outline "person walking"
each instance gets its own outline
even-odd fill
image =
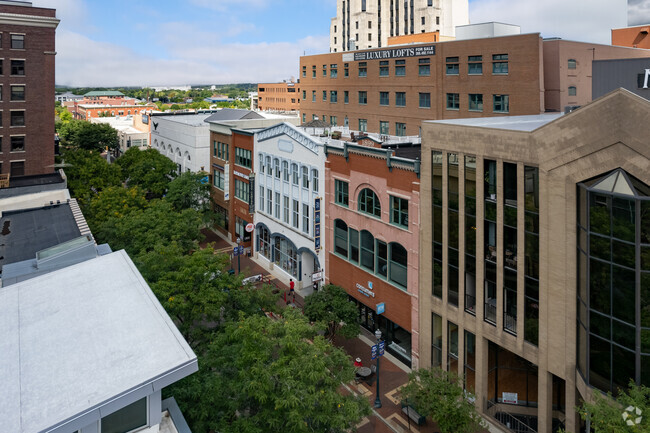
[[[290,279],[290,283],[289,283],[291,302],[294,303],[295,303],[295,284],[293,280],[294,279]]]

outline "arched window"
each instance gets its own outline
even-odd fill
[[[282,165],[283,179],[286,183],[287,182],[289,181],[289,165],[287,161],[282,161]]]
[[[312,177],[313,187],[312,187],[314,192],[318,192],[319,190],[319,185],[318,170],[316,169],[312,169]]]
[[[361,230],[361,266],[374,273],[375,263],[375,252],[374,247],[375,241],[373,235],[369,232],[365,230]]]
[[[179,157],[181,157],[181,153],[180,149],[179,150],[177,147],[176,152]]]
[[[390,243],[389,276],[389,280],[402,287],[407,288],[407,257],[408,257],[406,249],[398,243],[392,242],[394,243]]]
[[[265,161],[267,162],[265,163],[266,169],[266,174],[268,175],[272,175],[272,171],[271,158],[270,156],[266,156]]]
[[[269,260],[272,260],[271,253],[271,243],[270,234],[269,230],[262,226],[259,231],[259,237],[258,252],[263,256]]]
[[[334,226],[334,242],[335,252],[347,258],[348,256],[348,227],[346,223],[340,219],[336,219]]]
[[[577,88],[574,86],[569,86],[568,91],[568,95],[571,96],[576,96],[577,94]]]
[[[299,185],[299,180],[298,165],[294,163],[291,167],[292,175],[292,181],[293,185]]]
[[[308,189],[309,187],[309,168],[305,166],[303,166],[302,169],[302,187]]]
[[[259,167],[260,173],[262,173],[263,174],[265,170],[264,159],[263,155],[261,153],[258,155],[259,163]]]
[[[568,59],[568,69],[576,69],[577,63],[576,59]]]
[[[279,179],[280,177],[280,164],[279,159],[275,158],[274,161],[274,165],[275,177]]]
[[[378,198],[376,194],[369,188],[364,188],[360,193],[358,199],[358,210],[365,213],[372,215],[378,218],[381,218],[381,206]]]

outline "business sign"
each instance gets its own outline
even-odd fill
[[[384,304],[383,302],[376,305],[376,312],[379,316],[379,314],[383,314],[385,311],[385,302]]]
[[[252,223],[248,223],[245,228],[246,232],[248,232],[249,233],[254,231],[254,224]]]
[[[358,283],[356,283],[356,287],[360,293],[361,293],[367,297],[375,297],[375,293],[367,288],[363,286]]]
[[[230,172],[229,163],[224,164],[224,199],[225,201],[229,201],[230,191],[230,181],[229,183],[230,176]]]
[[[638,86],[638,88],[647,89],[649,88],[650,80],[650,69],[645,69],[645,73],[638,74],[637,82]]]
[[[233,170],[233,174],[236,176],[240,177],[246,180],[250,179],[249,178],[249,175],[243,173],[236,170]]]
[[[513,404],[518,404],[518,393],[504,392],[502,394],[502,403]]]
[[[249,214],[254,214],[255,212],[255,179],[254,175],[251,174],[248,178],[249,196]]]
[[[432,56],[436,54],[436,45],[424,45],[422,46],[395,48],[390,48],[359,52],[354,52],[353,61],[377,60],[382,60],[400,58],[428,56]]]
[[[321,248],[321,198],[317,197],[314,203],[314,241],[315,251],[318,252]]]
[[[377,345],[373,345],[372,347],[371,345],[371,360],[375,360],[377,356],[377,353],[378,349]]]
[[[148,124],[149,122],[149,116],[145,114],[143,114],[142,117],[142,123],[144,124]]]
[[[385,340],[383,340],[378,343],[378,356],[383,356],[385,351]]]
[[[324,273],[321,269],[320,271],[314,272],[312,275],[312,282],[315,282],[322,281],[324,276]]]

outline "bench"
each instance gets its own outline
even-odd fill
[[[402,412],[406,414],[409,418],[419,426],[424,425],[426,422],[426,417],[419,414],[413,407],[409,406],[403,406],[402,408]]]

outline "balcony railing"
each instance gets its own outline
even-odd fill
[[[490,299],[488,299],[484,304],[484,319],[489,322],[493,323],[491,324],[496,324],[496,305],[493,305],[494,300]]]
[[[465,302],[464,307],[465,311],[473,315],[476,315],[476,301],[475,296],[466,293],[465,296]]]
[[[511,315],[506,312],[504,312],[504,317],[503,315],[504,323],[504,330],[516,335],[516,330],[517,320],[516,316]]]

